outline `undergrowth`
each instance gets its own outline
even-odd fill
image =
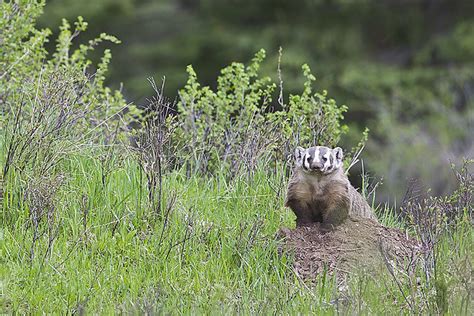
[[[313,313],[340,312],[397,313],[402,309],[414,312],[445,312],[467,314],[471,311],[473,231],[467,217],[462,217],[457,226],[439,237],[433,253],[436,257],[436,281],[427,280],[423,266],[413,275],[400,274],[395,281],[389,274],[353,276],[345,289],[339,288],[334,276],[322,275],[314,283],[302,281],[293,271],[291,253],[282,253],[276,234],[279,228],[294,226],[294,215],[282,207],[283,203],[272,188],[279,180],[278,176],[269,178],[265,172],[258,171],[250,184],[244,176],[229,182],[222,176],[205,179],[197,176],[188,178],[183,170],[166,175],[163,182],[163,218],[156,218],[147,201],[146,181],[138,164],[129,158],[112,171],[105,187],[101,182],[100,160],[78,155],[65,164],[70,174],[56,194],[52,243],[46,224],[35,242],[28,203],[23,196],[7,187],[3,206],[10,211],[2,214],[1,245],[0,249],[2,284],[0,306],[4,312],[31,313],[76,312],[85,311],[101,313],[158,311],[176,313],[206,312],[281,313]]]

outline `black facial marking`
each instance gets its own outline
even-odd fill
[[[342,160],[343,156],[343,153],[341,148],[339,147],[338,147],[334,149],[335,155],[337,160]]]
[[[315,149],[316,148],[312,147],[308,149],[308,153],[311,158],[313,158],[315,154]]]
[[[308,155],[304,155],[302,158],[302,163],[301,165],[304,170],[308,170],[307,166],[306,168],[305,160],[309,159],[308,158]]]

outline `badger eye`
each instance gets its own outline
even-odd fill
[[[326,162],[327,161],[327,157],[322,157],[323,162]]]

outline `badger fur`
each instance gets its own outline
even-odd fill
[[[305,149],[301,147],[297,147],[295,151],[295,167],[291,178],[288,185],[285,206],[290,208],[295,213],[297,226],[303,226],[318,222],[331,226],[337,226],[346,220],[348,216],[355,215],[377,220],[372,209],[361,195],[350,183],[343,169],[343,152],[341,148],[337,147],[333,149],[323,146],[316,146]]]

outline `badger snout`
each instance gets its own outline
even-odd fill
[[[311,164],[311,170],[318,171],[322,171],[324,167],[324,164],[320,163],[317,163],[315,162]]]
[[[303,161],[303,166],[305,170],[312,171],[323,172],[324,167],[324,163],[322,162],[318,159],[313,159],[313,155],[307,155]]]

